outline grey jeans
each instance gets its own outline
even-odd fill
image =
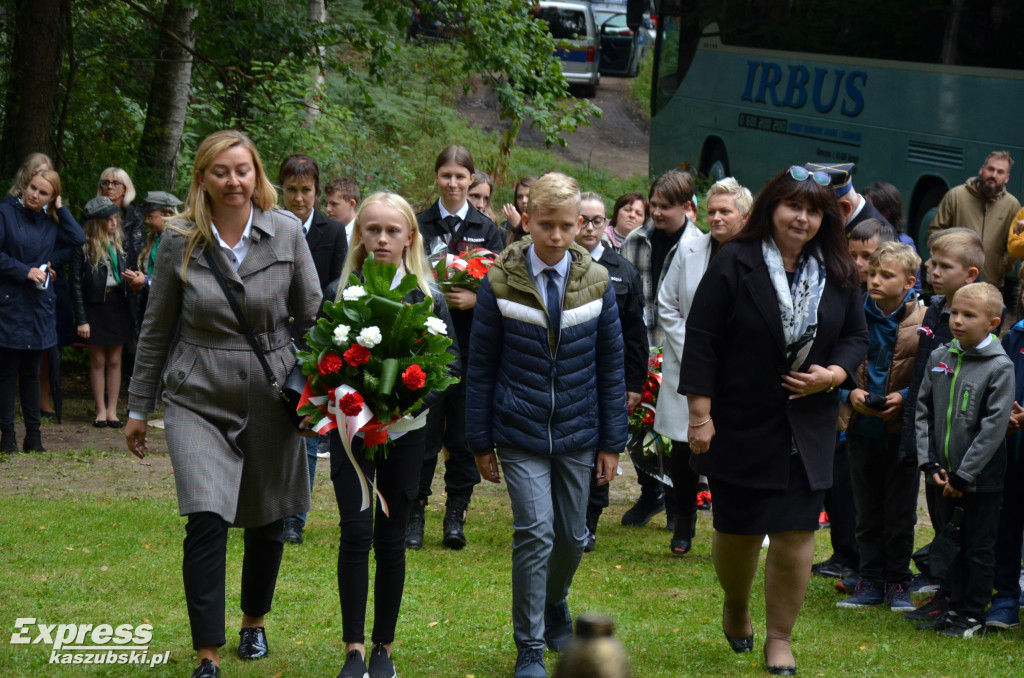
[[[497,453],[504,474],[513,512],[512,607],[514,638],[518,651],[544,648],[544,614],[546,606],[555,606],[565,598],[582,556],[586,537],[585,515],[589,494],[590,477],[594,465],[595,449],[589,449],[553,456],[502,448]]]

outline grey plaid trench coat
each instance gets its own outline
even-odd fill
[[[161,394],[165,407],[165,433],[174,472],[180,515],[212,511],[239,528],[260,526],[310,509],[309,482],[305,450],[297,433],[290,423],[199,247],[192,253],[184,280],[180,273],[187,237],[168,227],[160,244],[129,392],[129,411],[152,413]],[[295,362],[291,336],[302,337],[314,323],[321,299],[318,277],[298,220],[278,210],[263,212],[254,206],[250,248],[236,273],[218,246],[213,253],[281,384]]]

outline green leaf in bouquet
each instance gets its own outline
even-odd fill
[[[319,323],[311,327],[308,337],[312,346],[324,346],[333,344],[331,333]],[[320,322],[326,322],[323,318]]]
[[[363,286],[369,294],[386,297],[390,297],[391,283],[397,271],[397,265],[389,263],[379,263],[375,261],[374,253],[370,252],[364,261],[362,267]]]
[[[329,317],[332,321],[337,322],[342,321],[345,317],[345,306],[344,302],[336,302],[332,300],[324,301],[323,307],[325,315]]]
[[[380,374],[380,381],[377,392],[383,396],[387,396],[391,394],[398,374],[399,362],[396,358],[388,358],[383,361]]]
[[[365,394],[375,394],[378,392],[379,380],[368,370],[366,370],[361,373],[364,387],[365,390],[361,389],[356,389]]]
[[[311,416],[315,422],[322,413],[319,407],[310,402],[307,402],[296,411],[301,416]]]
[[[362,322],[362,319],[358,308],[346,304],[343,308],[343,317],[339,320],[347,320],[348,322],[358,324]]]

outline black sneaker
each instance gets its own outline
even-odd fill
[[[358,650],[353,649],[346,654],[346,661],[337,677],[338,678],[368,678],[368,674],[366,670],[366,664],[364,659]]]
[[[976,618],[968,616],[963,616],[951,611],[949,614],[947,624],[945,628],[941,630],[941,634],[948,637],[965,638],[969,638],[979,636],[983,636],[985,632],[985,625]]]
[[[407,523],[405,537],[405,548],[411,550],[420,550],[423,546],[425,519],[425,503],[417,500],[413,504],[411,508]]]
[[[942,631],[951,625],[951,621],[957,614],[951,610],[948,610],[927,621],[916,624],[915,628],[918,630],[925,630]]]
[[[520,651],[517,660],[514,674],[514,678],[546,678],[547,674],[542,649],[526,649]]]
[[[558,604],[546,608],[544,616],[545,624],[544,639],[548,648],[553,652],[561,652],[573,635],[573,624],[567,601],[563,598]]]
[[[665,502],[663,494],[655,495],[649,492],[641,492],[640,497],[634,505],[624,513],[621,519],[622,526],[635,526],[637,527],[646,525],[652,517],[665,510]]]
[[[920,622],[933,620],[948,611],[948,601],[943,598],[936,597],[914,610],[903,613],[903,618],[912,621],[916,621]]]
[[[847,579],[857,576],[857,570],[838,561],[833,558],[813,564],[811,568],[812,574],[826,578],[839,579]]]
[[[295,544],[303,544],[303,539],[302,534],[303,530],[303,526],[297,518],[291,517],[284,520],[283,536],[284,542]]]
[[[392,660],[384,646],[380,644],[376,644],[371,651],[369,661],[367,673],[368,678],[396,678],[397,674]]]

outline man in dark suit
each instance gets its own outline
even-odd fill
[[[347,241],[344,225],[325,216],[316,206],[320,190],[320,172],[317,163],[306,155],[296,154],[288,157],[281,163],[278,179],[285,208],[298,218],[301,223],[317,274],[322,294],[329,284],[340,277],[347,254]],[[301,514],[284,519],[284,537],[287,542],[301,544],[306,515]],[[326,437],[306,438],[306,445],[310,487],[312,489],[319,449],[321,441],[326,445]]]

